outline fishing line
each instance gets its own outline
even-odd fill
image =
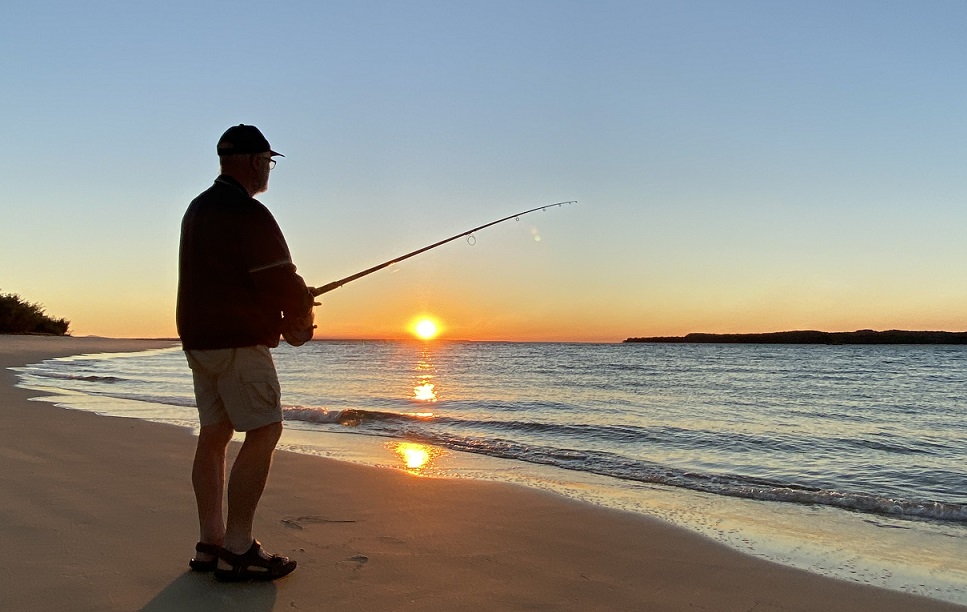
[[[517,213],[508,216],[457,234],[451,237],[426,246],[344,278],[319,287],[309,288],[313,296],[318,296],[336,289],[348,283],[390,266],[431,249],[438,247],[462,237],[466,236],[468,243],[472,246],[477,242],[473,233],[503,222],[513,219],[519,221],[520,217],[540,210],[545,212],[548,208],[557,207],[562,207],[567,204],[576,204],[578,201],[563,201],[538,207]]]

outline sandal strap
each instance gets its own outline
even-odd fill
[[[244,554],[237,554],[224,549],[220,549],[218,554],[221,559],[234,567],[258,567],[268,569],[285,565],[289,562],[288,558],[274,554],[272,554],[267,558],[260,555],[261,545],[257,540],[253,540],[251,547]]]
[[[217,566],[213,571],[215,579],[228,582],[235,582],[251,580],[268,581],[283,577],[289,574],[296,568],[297,564],[286,557],[272,554],[263,558],[261,545],[257,540],[253,540],[252,546],[243,554],[236,554],[222,548],[218,554],[221,563],[229,564],[230,568],[226,569]]]
[[[221,550],[219,546],[198,541],[195,546],[195,551],[199,553],[215,555],[218,555]]]

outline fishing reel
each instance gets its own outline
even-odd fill
[[[302,317],[284,317],[282,323],[282,329],[281,333],[284,340],[289,344],[296,347],[301,346],[312,339],[314,330],[317,326],[314,323],[314,311],[311,309],[317,306],[321,306],[320,302],[312,301],[312,307],[306,315]],[[314,288],[308,286],[309,295],[314,297]]]
[[[313,338],[314,329],[317,327],[314,323],[314,313],[311,311],[306,317],[299,318],[287,317],[283,319],[282,337],[290,345],[297,347],[301,346]]]

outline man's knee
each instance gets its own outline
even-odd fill
[[[246,442],[256,443],[256,444],[275,447],[280,438],[283,430],[283,426],[282,422],[275,422],[246,432]]]
[[[234,433],[234,429],[229,421],[225,420],[211,425],[202,426],[199,431],[198,444],[199,449],[210,451],[216,451],[225,449],[231,440]]]

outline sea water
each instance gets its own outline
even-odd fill
[[[286,427],[283,449],[406,470],[416,475],[492,479],[546,489],[580,500],[653,516],[698,531],[744,552],[822,574],[967,604],[967,561],[963,554],[967,523],[967,347],[683,344],[600,344],[365,341],[313,341],[297,349],[284,345],[273,351],[282,385]],[[180,349],[165,349],[133,354],[80,356],[50,360],[20,369],[21,385],[53,394],[52,401],[77,409],[196,427],[190,372]]]

